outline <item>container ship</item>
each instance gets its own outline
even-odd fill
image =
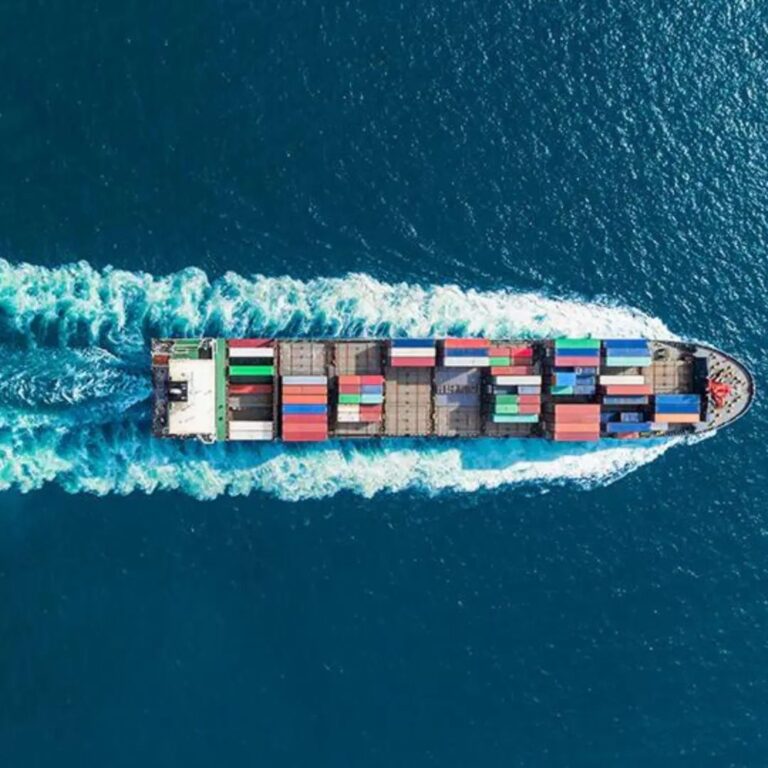
[[[749,409],[754,396],[754,381],[748,369],[726,353],[700,344],[640,339],[563,338],[531,341],[470,338],[418,339],[343,339],[186,338],[152,340],[153,434],[169,438],[196,438],[205,441],[261,441],[312,442],[346,438],[426,437],[449,438],[535,438],[565,441],[629,440],[710,431],[735,421]]]

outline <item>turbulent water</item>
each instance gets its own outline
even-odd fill
[[[768,762],[768,547],[765,380],[768,277],[768,8],[756,0],[390,0],[254,0],[39,2],[0,2],[0,762],[9,768],[286,766],[393,768],[764,768]],[[284,336],[440,335],[545,337],[564,333],[697,339],[739,356],[755,373],[759,397],[747,416],[705,441],[562,446],[542,441],[392,441],[295,446],[200,445],[150,438],[148,348],[152,336],[252,334]]]
[[[318,498],[346,489],[364,495],[415,488],[432,494],[442,490],[472,491],[517,483],[549,484],[573,480],[586,488],[615,480],[660,455],[680,440],[647,440],[637,444],[564,446],[542,441],[387,441],[383,444],[335,444],[304,447],[233,445],[211,447],[185,441],[159,441],[150,435],[148,345],[152,336],[314,335],[318,336],[483,334],[497,337],[530,338],[568,334],[673,338],[662,322],[629,307],[507,291],[466,291],[454,286],[389,285],[364,275],[302,282],[288,278],[244,277],[231,273],[213,280],[197,268],[162,277],[117,270],[95,270],[84,262],[52,269],[0,262],[0,329],[4,339],[17,341],[2,350],[0,369],[0,488],[36,489],[53,480],[70,492],[119,493],[177,489],[201,499],[264,490],[284,499]]]

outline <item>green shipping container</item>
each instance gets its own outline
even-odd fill
[[[515,415],[495,414],[493,417],[493,423],[535,423],[539,421],[539,416],[536,414],[519,414]]]
[[[509,405],[519,404],[519,395],[495,395],[495,402],[498,406],[500,404]]]
[[[511,359],[507,357],[490,357],[489,362],[491,367],[503,367],[511,365]]]
[[[274,366],[259,365],[249,366],[231,366],[229,372],[231,376],[274,376]]]
[[[555,385],[550,388],[551,395],[574,395],[574,387],[570,386],[559,385]]]
[[[582,338],[565,338],[563,339],[556,339],[555,344],[555,348],[585,349],[599,349],[601,345],[601,341],[598,339]]]
[[[519,413],[519,405],[513,404],[506,405],[502,404],[497,404],[494,409],[494,413],[499,414],[515,414]]]
[[[341,404],[360,404],[362,401],[362,394],[339,394],[339,398],[338,402]]]
[[[652,362],[650,357],[610,357],[605,359],[605,367],[646,367],[650,366]]]

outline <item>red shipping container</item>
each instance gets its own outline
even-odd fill
[[[342,394],[360,394],[362,391],[362,384],[339,384],[339,392]]]
[[[521,403],[518,407],[518,412],[521,414],[534,414],[539,413],[540,409],[540,404],[525,404]]]
[[[323,441],[328,439],[328,432],[322,433],[301,431],[297,431],[289,434],[283,434],[282,439],[285,442],[316,442]]]
[[[556,441],[562,442],[569,441],[589,441],[591,442],[598,441],[600,437],[599,432],[570,432],[572,433],[560,434],[556,433],[553,438]]]
[[[582,367],[599,367],[600,361],[598,357],[580,356],[568,356],[556,355],[554,363],[556,367],[573,367],[577,366]]]
[[[407,358],[391,359],[391,367],[435,367],[435,358],[431,357],[425,358],[409,357]]]
[[[533,374],[533,366],[505,366],[501,367],[491,367],[491,375],[529,375]]]
[[[490,347],[490,341],[485,339],[464,339],[448,338],[444,340],[444,346],[447,348],[483,348]]]
[[[268,347],[273,346],[275,339],[253,338],[255,339],[228,339],[228,346],[232,348],[241,347],[239,348]]]
[[[241,394],[271,394],[273,390],[272,384],[229,384],[229,393],[234,395]]]
[[[310,425],[314,424],[323,425],[327,425],[327,414],[282,414],[282,421],[284,425]]]
[[[634,433],[621,433],[614,435],[620,439],[637,439],[641,437],[639,431]]]
[[[301,432],[328,432],[328,426],[327,422],[311,421],[304,421],[300,422],[296,421],[283,421],[283,432],[295,432],[297,429]]]
[[[492,346],[489,350],[489,357],[509,357],[511,354],[511,348],[507,346],[502,347],[496,346],[497,347]]]
[[[316,395],[327,394],[327,387],[323,385],[283,385],[282,389],[283,395],[297,395],[301,394],[310,395]]]
[[[170,355],[166,354],[153,355],[152,360],[153,364],[158,365],[164,365],[168,364]]]
[[[579,413],[590,414],[594,414],[597,419],[599,416],[601,407],[600,404],[557,404],[555,407],[555,415],[567,415]]]
[[[533,358],[533,347],[511,347],[511,356],[514,358]]]
[[[384,377],[381,375],[364,375],[359,377],[361,384],[370,385],[382,385],[384,382]]]
[[[609,395],[648,395],[652,394],[652,385],[611,385],[605,387],[605,393]]]
[[[541,395],[527,395],[518,395],[518,403],[522,405],[523,404],[532,404],[541,405]]]
[[[284,395],[282,399],[283,404],[294,405],[306,404],[307,405],[318,405],[327,404],[328,400],[327,395]]]
[[[557,433],[564,432],[577,432],[595,430],[599,430],[600,425],[598,420],[587,420],[584,416],[579,419],[575,419],[571,420],[570,418],[566,421],[556,421],[554,424],[554,431]]]
[[[363,382],[361,380],[363,377],[356,375],[339,375],[338,378],[338,384],[343,385],[352,384],[359,385]]]
[[[382,406],[378,405],[361,405],[359,408],[360,415],[368,415],[377,416],[381,418],[383,411]]]

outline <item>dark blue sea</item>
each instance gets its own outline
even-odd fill
[[[8,0],[0,4],[0,765],[9,768],[212,766],[419,768],[764,768],[768,763],[768,415],[762,398],[741,422],[705,441],[599,446],[446,441],[292,447],[164,445],[149,436],[148,342],[154,335],[496,334],[529,337],[573,333],[698,339],[738,354],[764,382],[768,280],[768,7],[753,0],[569,0],[184,2]]]

